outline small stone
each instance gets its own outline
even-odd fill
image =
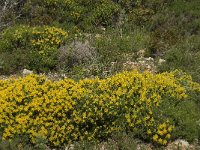
[[[143,48],[141,51],[140,49],[137,53],[138,56],[140,57],[144,57],[145,51]]]
[[[147,69],[151,69],[151,66],[149,65],[147,65]]]
[[[74,150],[74,144],[71,144],[66,147],[65,146],[65,150]]]
[[[171,150],[179,148],[181,150],[186,150],[191,147],[190,146],[190,145],[187,141],[179,139],[173,142],[167,146],[166,150]]]
[[[160,58],[158,62],[159,66],[160,65],[163,63],[167,61],[165,60]]]
[[[154,58],[150,57],[146,58],[146,61],[154,61]]]
[[[24,69],[22,73],[24,76],[31,74],[33,74],[33,71],[26,69]]]
[[[183,140],[177,140],[173,143],[176,145],[180,145],[184,147],[189,147],[189,143],[187,141]]]
[[[105,27],[101,27],[101,30],[105,31],[107,29]]]

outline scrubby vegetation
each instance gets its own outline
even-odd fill
[[[112,143],[113,147],[109,147],[110,144],[104,145],[108,149],[130,149],[130,143],[137,144],[136,139],[146,143],[150,143],[156,147],[160,148],[177,139],[184,139],[191,143],[200,141],[200,53],[200,4],[199,0],[103,0],[94,1],[90,0],[5,0],[0,2],[0,74],[8,76],[8,79],[0,79],[0,149],[37,149],[60,148],[69,147],[71,143],[75,149],[94,149],[103,143]],[[30,69],[36,74],[47,74],[45,75],[32,75],[20,78],[23,69]],[[51,72],[60,75],[59,79],[50,77]],[[14,73],[17,79],[9,78]],[[127,143],[119,140],[126,139]]]
[[[31,75],[24,78],[4,80],[0,82],[1,88],[0,97],[1,111],[0,119],[2,134],[2,139],[11,139],[16,136],[22,135],[28,137],[31,143],[36,143],[38,138],[43,139],[49,146],[61,146],[76,141],[99,139],[104,139],[109,137],[113,133],[122,131],[131,132],[135,131],[140,138],[159,145],[165,145],[170,141],[174,131],[176,121],[179,121],[175,114],[172,114],[168,111],[175,108],[178,103],[182,103],[189,96],[190,92],[200,92],[200,84],[192,82],[191,77],[180,72],[164,73],[155,75],[147,72],[143,73],[133,71],[131,72],[125,72],[102,80],[97,78],[93,79],[86,79],[76,82],[70,79],[65,79],[53,82],[42,77]],[[163,108],[169,110],[162,113]]]

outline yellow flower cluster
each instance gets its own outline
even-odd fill
[[[163,123],[158,126],[156,130],[155,128],[155,135],[154,133],[152,140],[153,138],[153,142],[154,142],[161,145],[166,145],[170,139],[171,138],[171,134],[174,128],[175,128],[174,126],[169,124],[169,122],[165,122],[167,123]]]
[[[17,40],[15,41],[19,40],[23,40],[24,36],[26,36],[26,33],[27,35],[30,31],[29,28],[31,27],[28,26],[20,26],[20,28],[16,29],[13,34],[13,40]],[[3,33],[6,34],[6,32]]]
[[[57,51],[57,47],[58,49],[66,40],[68,36],[68,33],[60,28],[52,27],[44,26],[46,27],[36,27],[32,28],[32,33],[31,46],[32,44],[34,48],[38,50],[37,51],[40,55],[47,56],[55,51]]]
[[[67,32],[66,32],[63,30],[59,28],[53,27],[49,27],[47,26],[42,29],[42,30],[38,28],[33,28],[32,35],[33,33],[33,40],[32,38],[31,43],[35,46],[39,47],[40,49],[44,49],[46,45],[51,46],[59,47],[65,40],[68,36]]]
[[[148,72],[140,73],[135,70],[133,71],[120,73],[105,79],[94,78],[96,79],[86,79],[76,82],[73,80],[68,78],[54,82],[47,79],[43,76],[34,75],[30,75],[23,78],[3,80],[0,80],[0,127],[3,131],[2,139],[11,139],[17,135],[25,135],[29,137],[31,142],[34,143],[39,136],[48,141],[49,145],[57,146],[76,141],[86,140],[91,140],[95,138],[99,138],[106,137],[112,133],[126,129],[130,130],[142,127],[147,128],[147,136],[152,137],[154,142],[162,144],[166,144],[174,127],[167,122],[163,124],[156,119],[155,108],[159,107],[165,97],[179,100],[184,99],[188,96],[187,93],[186,83],[187,81],[182,84],[180,78],[177,78],[173,72],[172,73],[152,74]],[[200,86],[196,84],[196,88],[200,89]],[[190,79],[188,82],[193,83]]]
[[[68,33],[60,28],[45,26],[40,27],[42,26],[33,27],[21,25],[22,26],[15,27],[13,28],[9,28],[2,33],[3,37],[6,39],[11,39],[8,44],[12,45],[12,47],[10,48],[16,47],[20,47],[24,48],[25,47],[31,51],[32,50],[38,52],[42,54],[48,53],[48,50],[53,50],[53,48],[57,50],[61,45],[65,43],[67,38],[68,38]],[[10,31],[11,33],[11,34],[9,33]]]

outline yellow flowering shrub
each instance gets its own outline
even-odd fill
[[[46,71],[55,68],[57,62],[58,52],[58,48],[65,43],[68,37],[68,33],[60,28],[53,27],[47,26],[40,26],[34,27],[19,25],[21,26],[17,26],[11,27],[5,30],[4,31],[1,36],[0,45],[0,55],[2,56],[6,56],[1,58],[3,62],[4,62],[3,67],[4,72],[9,73],[15,72],[17,69],[17,71],[22,68],[28,68],[32,70],[41,71]]]
[[[166,123],[159,124],[159,125],[156,129],[155,127],[154,133],[156,134],[153,134],[153,141],[161,145],[165,145],[167,144],[169,139],[171,138],[171,132],[173,131],[174,127],[174,126],[169,124],[169,121],[166,121]],[[153,133],[147,133],[151,135]]]
[[[49,47],[57,47],[57,48],[61,46],[66,40],[66,39],[68,36],[67,32],[59,28],[51,27],[45,26],[47,27],[39,28],[35,28],[35,26],[32,30],[32,34],[33,38],[32,37],[31,44],[37,49],[39,49],[39,53],[42,54],[48,53],[44,51],[47,50],[48,50]]]
[[[45,76],[31,75],[21,78],[16,79],[0,80],[0,127],[3,139],[11,139],[17,135],[25,135],[29,137],[31,143],[35,143],[38,136],[44,139],[52,146],[60,146],[75,141],[99,139],[100,138],[106,138],[112,133],[120,131],[133,131],[143,128],[145,132],[145,136],[157,144],[166,145],[173,133],[174,125],[170,118],[165,118],[164,114],[158,109],[161,103],[164,103],[165,98],[180,102],[188,97],[188,92],[193,90],[200,91],[200,85],[193,82],[190,77],[177,72],[154,74],[148,72],[140,73],[135,70],[130,72],[125,72],[117,74],[105,79],[86,79],[75,82],[74,80],[66,78],[62,80],[56,81],[48,80]]]
[[[1,38],[7,42],[7,45],[4,46],[10,46],[9,48],[19,47],[20,48],[27,45],[30,46],[37,46],[41,48],[44,48],[45,46],[46,45],[59,47],[67,38],[68,37],[68,33],[65,31],[59,28],[47,26],[42,26],[32,27],[28,26],[20,25],[21,26],[11,27],[5,30],[4,31]],[[1,48],[2,50],[4,49],[2,48]]]

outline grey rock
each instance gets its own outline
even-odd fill
[[[31,74],[33,74],[33,71],[26,69],[25,68],[22,72],[23,75],[25,76]]]

